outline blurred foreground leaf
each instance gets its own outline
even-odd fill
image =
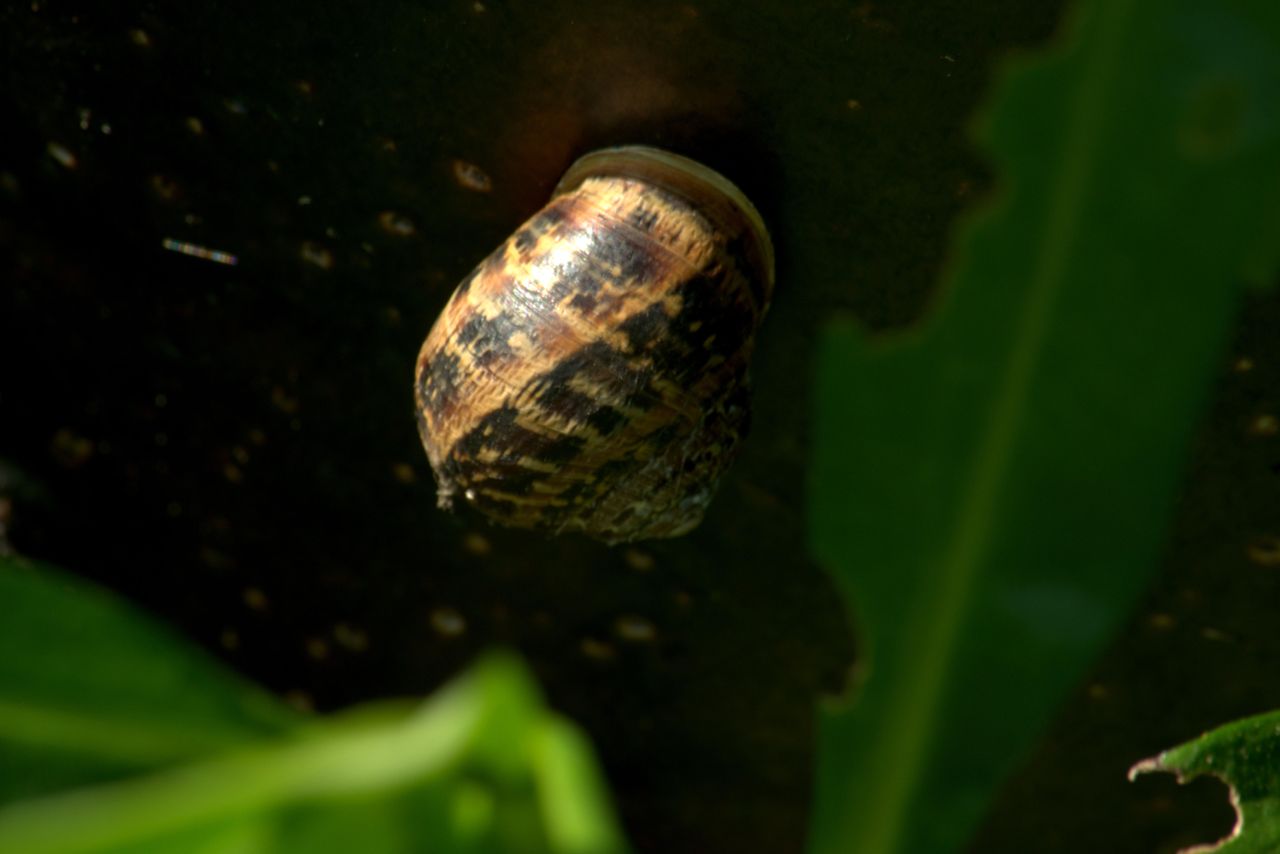
[[[1280,849],[1280,711],[1256,716],[1222,726],[1191,741],[1136,764],[1130,771],[1130,780],[1144,773],[1163,771],[1176,774],[1181,784],[1203,774],[1210,774],[1220,778],[1231,788],[1233,805],[1237,813],[1237,823],[1231,835],[1216,847],[1192,849],[1199,852],[1221,852],[1225,854],[1272,854]]]
[[[0,809],[0,851],[394,852],[423,850],[461,852],[611,852],[625,850],[588,742],[573,726],[547,710],[521,664],[508,656],[491,656],[424,704],[379,703],[321,720],[296,716],[101,590],[19,561],[0,558],[0,608],[5,626],[0,656],[0,761],[8,789]],[[23,775],[36,773],[42,757],[51,759],[59,773],[26,786]],[[98,782],[60,793],[29,796],[34,792]]]
[[[921,329],[892,340],[873,341],[851,323],[832,324],[820,346],[811,518],[813,547],[840,582],[864,638],[858,683],[848,705],[822,712],[818,800],[810,846],[817,852],[948,852],[962,847],[997,788],[1130,606],[1158,555],[1189,440],[1232,322],[1241,283],[1271,275],[1280,245],[1280,8],[1271,0],[1092,0],[1077,4],[1071,26],[1052,50],[1007,69],[977,130],[1000,175],[998,196],[960,229],[939,309]]]
[[[0,801],[163,766],[294,728],[303,718],[261,690],[234,677],[209,656],[104,591],[50,569],[0,555],[0,769]]]

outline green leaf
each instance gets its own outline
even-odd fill
[[[209,656],[179,639],[175,634],[104,591],[46,567],[0,555],[0,768],[0,801],[171,764],[293,728],[304,719],[261,690],[231,675]]]
[[[608,790],[597,768],[589,743],[577,729],[560,720],[548,719],[539,730],[532,745],[534,771],[539,789],[541,817],[554,849],[558,851],[589,852],[614,850],[618,847],[618,837],[604,793]]]
[[[976,130],[998,172],[998,193],[958,233],[940,305],[921,329],[876,341],[849,322],[831,324],[820,345],[811,505],[812,546],[837,579],[864,636],[857,685],[849,702],[822,710],[818,797],[810,845],[815,852],[947,852],[961,847],[997,788],[1126,612],[1157,558],[1192,429],[1231,326],[1242,283],[1273,275],[1280,237],[1280,8],[1270,0],[1105,0],[1077,3],[1069,26],[1053,48],[1007,67]]]
[[[1230,788],[1232,802],[1237,814],[1237,823],[1231,834],[1215,847],[1193,849],[1202,852],[1212,851],[1227,854],[1270,854],[1280,849],[1280,710],[1227,724],[1184,744],[1138,763],[1129,771],[1131,780],[1142,774],[1159,771],[1176,774],[1180,784],[1204,774],[1220,777]]]
[[[0,565],[0,595],[6,623],[22,624],[0,653],[3,698],[0,716],[0,764],[7,779],[34,769],[51,756],[61,771],[33,788],[14,778],[0,803],[0,852],[202,852],[347,851],[554,852],[558,854],[604,854],[626,850],[587,741],[572,725],[547,710],[523,665],[507,655],[492,655],[422,705],[399,702],[374,703],[333,717],[307,720],[293,714],[101,590],[29,564],[8,560]],[[48,794],[53,782],[62,788],[107,777],[113,781]],[[45,646],[24,662],[19,641]]]

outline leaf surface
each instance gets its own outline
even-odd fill
[[[297,715],[115,597],[46,567],[0,558],[0,592],[5,642],[0,652],[0,763],[6,788],[0,800],[0,852],[199,852],[350,851],[553,852],[557,854],[604,854],[626,850],[590,745],[577,728],[548,710],[523,665],[508,655],[494,653],[424,703],[381,702],[320,719]]]
[[[1159,554],[1189,440],[1232,322],[1243,282],[1266,280],[1274,271],[1280,231],[1280,10],[1266,0],[1226,2],[1080,1],[1059,40],[1046,52],[1008,64],[976,129],[999,174],[996,196],[959,228],[937,310],[921,327],[896,337],[872,340],[852,322],[833,322],[820,343],[811,506],[811,543],[841,586],[864,639],[856,684],[848,702],[822,710],[817,808],[810,843],[814,852],[947,852],[961,848],[995,791],[1129,608]]]
[[[176,634],[105,591],[47,567],[10,557],[0,557],[0,752],[7,772],[0,775],[0,801],[158,767],[293,729],[306,720],[263,691],[230,674],[210,656],[179,638]]]

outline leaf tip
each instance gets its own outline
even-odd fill
[[[1166,768],[1163,763],[1165,755],[1163,752],[1158,755],[1141,760],[1129,768],[1127,775],[1128,781],[1132,783],[1140,776],[1154,772],[1166,772],[1175,774],[1179,783],[1185,782],[1179,768]]]

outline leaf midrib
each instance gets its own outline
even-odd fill
[[[863,842],[855,849],[864,852],[897,852],[907,823],[907,809],[921,777],[936,729],[934,723],[959,630],[995,526],[995,509],[1016,445],[1014,440],[1028,408],[1031,381],[1042,351],[1051,310],[1063,286],[1080,217],[1087,177],[1094,172],[1109,80],[1113,78],[1123,41],[1120,36],[1135,3],[1131,0],[1098,4],[1100,44],[1072,100],[1070,126],[1038,251],[1027,300],[1016,318],[1018,333],[997,392],[991,399],[986,429],[965,488],[957,497],[958,514],[933,576],[940,587],[929,598],[918,598],[903,636],[918,639],[915,656],[907,660],[886,707],[894,710],[871,752],[869,767],[881,770],[879,787],[865,794],[878,802],[859,812],[873,821],[863,826]]]

